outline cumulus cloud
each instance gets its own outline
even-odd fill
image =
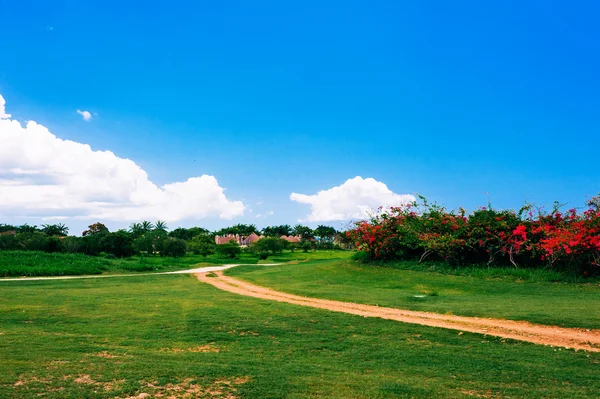
[[[415,197],[409,194],[397,194],[391,191],[385,184],[374,179],[357,177],[348,180],[341,185],[310,195],[291,193],[290,199],[298,203],[311,205],[311,212],[305,220],[311,222],[332,221],[339,221],[365,218],[370,213],[381,207],[400,206],[415,201]]]
[[[7,114],[5,110],[5,100],[1,94],[0,97],[0,119],[7,119],[11,117],[11,114]]]
[[[92,116],[90,112],[85,110],[84,111],[78,110],[77,109],[77,113],[81,115],[83,119],[83,120],[88,121],[92,119]]]
[[[124,220],[159,219],[169,221],[215,217],[230,219],[243,214],[246,207],[242,202],[228,199],[215,177],[208,175],[190,178],[183,182],[177,182],[158,186],[149,180],[147,173],[131,160],[118,157],[113,152],[93,150],[89,145],[58,138],[45,127],[31,120],[24,126],[4,112],[4,98],[0,98],[0,214],[18,217],[71,218],[106,220]]]

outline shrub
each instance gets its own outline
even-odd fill
[[[186,244],[183,240],[175,238],[168,238],[163,244],[160,252],[161,256],[180,257],[184,256],[186,252]]]
[[[274,237],[264,237],[251,245],[249,248],[250,251],[258,255],[260,259],[266,259],[271,254],[280,253],[287,247],[288,243],[286,240],[280,238]]]
[[[219,256],[232,259],[236,258],[241,252],[241,248],[239,244],[232,240],[224,244],[216,245],[216,251]]]
[[[495,210],[489,205],[473,212],[467,216],[462,207],[457,213],[449,211],[420,197],[421,201],[379,212],[369,220],[358,222],[352,230],[346,232],[346,236],[354,242],[361,259],[397,259],[422,261],[426,259],[443,260],[448,264],[459,265],[485,263],[489,265],[506,265],[535,267],[568,268],[589,274],[600,272],[600,196],[589,201],[587,210],[581,213],[573,209],[563,214],[557,203],[549,214],[525,204],[518,212],[511,210]]]
[[[113,255],[118,258],[130,257],[134,255],[135,251],[133,247],[133,239],[131,235],[125,231],[121,230],[111,233],[107,233],[103,235],[100,243],[102,251],[106,252]]]
[[[205,234],[201,234],[194,237],[186,243],[187,245],[187,249],[195,254],[199,254],[205,257],[215,252],[215,247],[216,245],[214,239],[211,235]]]

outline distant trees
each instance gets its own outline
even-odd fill
[[[187,241],[187,249],[195,254],[199,254],[205,257],[211,254],[215,253],[215,249],[216,245],[214,239],[212,235],[204,234],[200,234]]]
[[[172,231],[168,233],[169,237],[176,238],[184,240],[190,240],[199,235],[207,235],[211,232],[205,228],[197,227],[192,227],[190,228],[177,228]]]
[[[267,237],[280,237],[284,235],[288,236],[292,234],[292,230],[291,226],[286,224],[287,225],[273,226],[268,226],[262,229],[262,234]]]
[[[277,237],[265,237],[252,244],[249,248],[250,251],[258,255],[262,259],[266,259],[269,255],[273,254],[280,253],[287,247],[289,243],[285,240]]]
[[[166,222],[160,220],[156,222],[154,226],[154,229],[157,230],[165,231],[166,232],[168,228]]]
[[[48,236],[59,236],[63,237],[68,235],[69,228],[63,224],[62,223],[60,224],[48,224],[42,225],[42,227],[41,231]]]
[[[302,241],[306,241],[310,240],[314,238],[314,232],[310,227],[298,224],[292,229],[292,234],[296,236],[300,236],[300,237]]]
[[[253,233],[259,234],[257,227],[253,224],[249,225],[245,224],[238,224],[233,226],[221,229],[215,232],[216,235],[224,236],[230,234],[238,234],[242,236],[247,236]]]
[[[232,240],[227,243],[218,245],[216,247],[216,252],[222,257],[233,259],[237,257],[241,252],[241,248],[239,244]]]
[[[40,227],[26,224],[18,226],[7,224],[0,224],[0,250],[32,250],[50,252],[82,253],[88,255],[105,255],[119,257],[127,257],[139,253],[146,255],[181,256],[187,252],[207,256],[217,253],[221,257],[236,258],[242,251],[240,245],[232,242],[216,246],[215,235],[235,234],[247,237],[253,233],[260,234],[255,224],[238,224],[212,232],[203,227],[177,228],[169,232],[166,222],[159,220],[154,223],[145,221],[131,223],[127,230],[110,231],[106,225],[100,222],[93,223],[84,230],[81,237],[68,236],[69,228],[63,224],[45,224]],[[319,225],[314,230],[307,226],[299,224],[293,227],[286,225],[265,226],[260,233],[264,237],[247,250],[263,258],[286,249],[306,251],[317,248],[333,249],[333,242],[337,232],[332,227]],[[293,244],[279,238],[283,236],[300,236],[301,242]]]
[[[118,258],[130,257],[130,256],[134,255],[135,251],[133,247],[133,239],[131,235],[127,231],[123,230],[118,230],[117,232],[107,233],[101,238],[100,243],[102,252],[110,253],[111,254]]]
[[[334,239],[337,232],[335,228],[329,226],[319,225],[314,231],[314,235],[318,238],[320,243],[329,242],[333,242]]]
[[[167,238],[163,243],[160,253],[161,256],[179,257],[183,257],[186,252],[186,242],[183,240],[175,238]]]
[[[82,236],[89,236],[97,234],[105,233],[109,233],[109,229],[102,223],[98,222],[97,223],[90,225],[86,230],[82,232]]]

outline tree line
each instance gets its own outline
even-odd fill
[[[28,250],[50,252],[83,253],[89,255],[105,255],[119,258],[132,256],[136,254],[170,256],[182,256],[189,252],[206,256],[217,252],[225,257],[234,257],[241,252],[239,245],[230,243],[219,245],[215,245],[215,236],[237,235],[246,236],[255,233],[265,237],[248,249],[264,259],[270,254],[287,249],[291,250],[332,249],[350,244],[346,236],[330,226],[319,225],[314,229],[300,224],[293,227],[289,225],[268,226],[260,230],[253,224],[239,224],[213,231],[200,227],[183,228],[179,227],[169,231],[167,224],[160,220],[154,223],[147,221],[131,223],[128,229],[122,229],[112,232],[101,222],[92,224],[78,236],[69,235],[69,228],[63,224],[44,224],[39,227],[26,224],[18,226],[0,224],[0,250]],[[300,243],[290,243],[278,237],[285,236],[300,236]]]

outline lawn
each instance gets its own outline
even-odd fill
[[[141,393],[177,397],[301,398],[470,398],[474,397],[583,398],[595,397],[600,389],[600,354],[564,350],[472,334],[349,315],[244,297],[224,292],[199,282],[193,276],[163,275],[63,281],[5,282],[0,288],[0,398],[109,398],[144,397]],[[320,263],[316,266],[290,265],[277,271],[319,271],[324,284],[338,279],[321,272],[327,263]],[[246,268],[246,276],[260,276],[264,271],[250,274]],[[367,282],[365,291],[372,289]]]
[[[600,283],[566,283],[523,281],[516,281],[510,276],[503,278],[488,278],[486,274],[479,276],[463,276],[411,270],[405,270],[367,265],[348,260],[332,260],[302,263],[295,267],[281,266],[266,268],[239,267],[225,271],[227,275],[243,279],[256,284],[299,295],[415,310],[470,316],[477,316],[523,320],[539,323],[572,327],[600,328]]]
[[[121,273],[183,270],[196,267],[226,264],[249,264],[300,261],[323,259],[341,259],[348,258],[352,252],[346,251],[336,251],[286,252],[270,256],[267,260],[259,261],[257,257],[251,254],[245,253],[234,259],[221,258],[216,255],[210,255],[206,257],[190,254],[179,258],[155,256],[137,256],[121,259],[98,256],[89,256],[81,254],[49,253],[34,251],[0,251],[0,277],[19,276],[52,276],[98,274],[116,274]]]

